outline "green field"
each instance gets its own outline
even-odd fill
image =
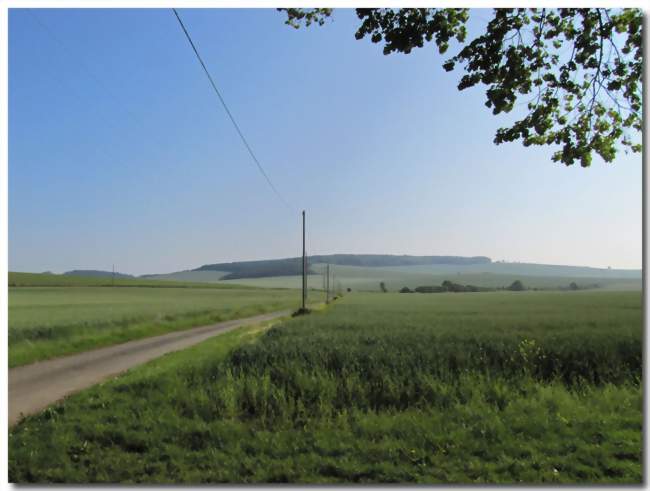
[[[110,277],[102,276],[82,276],[36,273],[9,272],[8,279],[8,287],[50,286],[74,286],[81,287],[85,286],[100,287],[140,287],[163,288],[193,288],[197,287],[204,288],[246,288],[241,285],[224,283],[214,284],[198,281],[186,281],[182,279],[167,280],[163,281],[155,279],[131,278],[115,278],[113,281]]]
[[[379,282],[384,282],[390,291],[397,291],[405,286],[410,287],[439,285],[447,279],[462,284],[471,284],[477,286],[499,288],[509,286],[514,280],[520,280],[528,288],[556,289],[567,288],[571,281],[584,288],[598,284],[601,289],[636,290],[641,289],[641,278],[633,278],[582,276],[561,276],[552,274],[536,276],[514,273],[504,273],[472,271],[469,266],[465,267],[444,265],[401,267],[368,267],[335,265],[330,268],[335,276],[335,284],[343,290],[350,288],[354,291],[380,291]],[[242,278],[234,280],[218,281],[218,284],[238,284],[257,287],[274,288],[300,288],[301,276],[280,276],[261,278]],[[308,279],[309,288],[323,289],[323,275],[313,274]],[[311,267],[316,272],[321,273],[325,266],[321,264],[316,264]]]
[[[161,281],[157,285],[120,287],[84,286],[17,287],[9,287],[9,367],[53,357],[190,327],[280,310],[298,308],[300,301],[299,291],[284,290],[220,287],[186,284],[179,287]],[[73,281],[94,279],[79,277],[70,277]],[[121,280],[127,282],[140,280]]]
[[[219,336],[184,352],[174,353],[105,384],[86,390],[18,424],[9,435],[9,477],[12,482],[155,482],[167,483],[242,482],[581,483],[642,483],[642,296],[640,292],[581,291],[577,292],[515,292],[420,295],[350,293],[323,312],[285,322],[263,333],[254,343],[251,328]]]

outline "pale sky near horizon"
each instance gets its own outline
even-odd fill
[[[590,169],[553,163],[550,148],[523,148],[520,143],[493,145],[495,130],[516,116],[495,117],[484,105],[484,87],[458,92],[459,71],[447,73],[440,67],[445,58],[431,45],[407,55],[382,55],[381,46],[353,39],[358,21],[350,10],[335,10],[334,20],[321,27],[295,30],[283,24],[284,16],[272,9],[178,10],[226,101],[274,184],[291,205],[290,211],[277,199],[255,167],[217,99],[170,9],[71,9],[36,10],[48,33],[26,9],[9,9],[9,271],[102,269],[134,274],[172,272],[208,263],[296,256],[300,251],[300,209],[307,209],[308,254],[352,253],[485,256],[498,260],[620,268],[642,268],[642,156],[620,153],[613,165],[595,157]],[[477,13],[470,28],[479,28],[486,13]]]

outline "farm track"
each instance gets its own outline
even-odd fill
[[[237,319],[128,342],[73,355],[35,363],[10,369],[8,374],[9,382],[8,401],[9,411],[8,416],[9,426],[14,425],[23,417],[37,412],[68,395],[98,383],[120,373],[170,352],[184,349],[215,336],[245,325],[268,321],[289,315],[290,311],[286,310],[241,319]]]

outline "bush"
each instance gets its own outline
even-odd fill
[[[438,286],[419,286],[415,288],[415,292],[422,293],[439,293],[447,291],[444,287]]]
[[[463,285],[456,283],[453,282],[449,280],[445,280],[442,284],[442,287],[446,289],[446,291],[455,292],[462,292],[469,291],[466,289],[468,288]]]
[[[525,290],[525,288],[523,284],[520,280],[515,280],[508,288],[509,290],[514,291],[521,291]]]

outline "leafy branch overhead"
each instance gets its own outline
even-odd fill
[[[499,128],[493,141],[497,144],[520,140],[524,146],[555,145],[553,160],[569,165],[579,162],[584,167],[590,166],[594,152],[611,163],[620,149],[641,152],[639,133],[642,129],[642,10],[635,9],[495,9],[482,34],[467,42],[467,26],[471,13],[468,9],[406,9],[355,9],[361,24],[354,36],[359,39],[369,36],[373,43],[382,43],[385,56],[395,52],[408,53],[433,41],[441,54],[447,52],[452,41],[458,45],[459,51],[443,63],[446,72],[459,68],[464,72],[458,85],[459,91],[482,84],[486,87],[486,105],[496,115],[514,110],[518,118],[511,126]],[[297,28],[314,24],[323,25],[332,14],[332,9],[291,9],[280,9],[286,13],[288,25]]]

